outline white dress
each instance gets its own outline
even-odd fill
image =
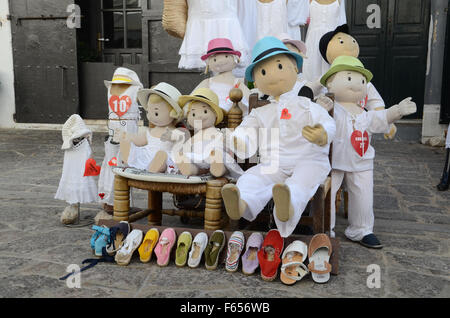
[[[263,3],[257,0],[257,37],[256,41],[258,41],[264,37],[269,36],[279,37],[283,34],[288,34],[288,15],[287,11],[286,0],[274,0],[268,3]]]
[[[89,203],[98,201],[96,180],[94,176],[84,176],[86,161],[91,158],[92,152],[88,141],[85,137],[81,142],[69,149],[65,150],[62,174],[57,191],[55,195],[55,199],[63,200],[70,204],[81,203]]]
[[[288,0],[287,5],[288,29],[288,33],[293,40],[301,40],[301,36],[300,27],[301,26],[305,25],[309,16],[309,0]]]
[[[161,141],[160,138],[153,137],[147,129],[146,135],[147,137],[147,145],[140,147],[137,146],[132,142],[128,159],[128,165],[131,167],[144,170],[147,170],[156,153],[159,151],[164,151],[168,154],[168,158],[166,162],[167,168],[166,173],[176,173],[178,170],[174,162],[171,157],[171,151],[173,147],[174,143],[169,141]]]
[[[306,79],[310,82],[315,82],[324,74],[328,71],[329,65],[323,58],[320,52],[319,45],[320,40],[325,33],[335,30],[337,26],[341,25],[346,23],[346,19],[343,0],[341,0],[341,4],[336,0],[332,3],[327,5],[323,5],[314,0],[310,4],[310,24],[307,31],[306,40],[307,54],[308,58],[304,60],[303,67],[303,73]]]
[[[202,55],[206,54],[209,41],[216,38],[226,38],[230,39],[235,50],[240,51],[242,55],[241,60],[242,64],[246,64],[248,59],[249,52],[249,48],[240,23],[238,17],[237,8],[238,10],[238,0],[222,0],[218,1],[204,0],[187,0],[188,8],[188,18],[186,28],[185,36],[179,51],[180,59],[178,67],[182,69],[189,69],[204,68],[204,63],[201,59]]]
[[[118,165],[120,162],[120,146],[117,142],[113,142],[114,132],[115,130],[119,129],[131,134],[138,134],[138,122],[140,118],[140,113],[137,101],[137,91],[139,90],[139,86],[131,85],[124,93],[119,96],[119,100],[129,97],[131,101],[131,105],[126,113],[119,117],[117,113],[113,112],[117,109],[112,109],[109,105],[109,121],[108,119],[109,136],[107,140],[104,144],[105,148],[105,153],[99,178],[98,185],[98,193],[101,203],[105,203],[112,206],[114,202],[114,174],[112,169],[116,166],[112,165],[114,158]],[[111,98],[110,88],[108,91],[108,102]]]
[[[208,81],[209,88],[218,95],[219,101],[219,105],[227,114],[233,106],[233,103],[229,97],[229,93],[231,89],[239,87],[240,82],[239,77],[235,79],[234,85],[231,86],[228,84],[220,82],[214,80],[214,78],[209,78]],[[241,101],[245,108],[245,110],[242,115],[245,116],[248,114],[248,100],[244,95]]]

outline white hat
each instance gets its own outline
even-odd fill
[[[92,142],[92,132],[85,124],[82,118],[77,114],[72,114],[69,118],[64,124],[62,128],[62,134],[63,144],[61,148],[65,150],[71,148],[73,140],[77,138],[84,137],[88,137],[89,141]]]
[[[171,85],[164,82],[162,82],[149,89],[142,89],[138,91],[137,96],[140,104],[147,110],[147,105],[150,94],[155,94],[161,97],[171,105],[173,109],[170,114],[171,117],[180,120],[183,116],[184,112],[178,103],[178,100],[181,95],[178,89]]]
[[[132,70],[122,67],[120,67],[115,70],[112,81],[109,81],[105,80],[104,83],[107,88],[110,88],[111,84],[123,84],[136,85],[142,87],[144,87],[143,86],[137,74]]]

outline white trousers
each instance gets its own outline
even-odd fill
[[[336,219],[335,201],[337,192],[343,183],[348,193],[348,226],[345,231],[346,237],[354,241],[359,241],[366,235],[373,233],[374,222],[373,203],[373,170],[369,170],[360,172],[348,172],[332,169],[332,175],[331,198],[331,227],[330,231],[332,238],[335,235],[334,230]]]
[[[307,160],[300,161],[294,168],[287,168],[279,167],[275,172],[270,174],[266,173],[268,165],[259,164],[249,169],[238,179],[237,184],[241,197],[248,205],[243,217],[252,222],[264,208],[272,197],[272,189],[275,184],[280,183],[286,184],[290,188],[291,203],[294,209],[294,216],[286,222],[280,221],[276,215],[276,211],[273,212],[276,225],[282,237],[288,237],[295,229],[300,219],[303,212],[312,196],[315,194],[319,186],[326,178],[331,169],[328,160],[328,156],[323,161],[318,160],[313,162]]]

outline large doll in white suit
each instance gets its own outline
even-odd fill
[[[416,104],[408,98],[386,110],[374,111],[366,111],[360,107],[359,101],[367,95],[367,85],[371,80],[373,76],[356,57],[340,56],[335,59],[329,71],[321,78],[321,82],[335,97],[334,118],[336,122],[336,135],[333,143],[331,200],[331,236],[334,237],[335,213],[335,202],[336,194],[342,184],[344,184],[349,194],[349,211],[348,220],[349,224],[345,232],[346,237],[363,245],[370,248],[382,248],[381,244],[373,232],[374,223],[373,202],[373,165],[375,150],[370,144],[372,134],[388,132],[391,124],[405,116],[416,112]]]
[[[254,62],[246,69],[246,79],[253,82],[262,93],[274,97],[268,105],[253,110],[235,130],[232,135],[232,147],[239,158],[249,158],[259,149],[260,163],[246,171],[238,180],[236,185],[232,184],[227,185],[221,190],[226,210],[230,218],[236,220],[242,217],[250,221],[255,219],[273,196],[275,207],[274,216],[277,227],[282,237],[288,237],[294,230],[308,202],[331,169],[328,156],[330,144],[335,135],[335,123],[327,111],[307,98],[293,95],[289,93],[296,83],[298,71],[302,64],[302,56],[291,51],[276,37],[265,37],[254,46],[252,57]]]

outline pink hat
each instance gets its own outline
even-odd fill
[[[284,33],[280,35],[279,38],[285,45],[287,44],[291,44],[295,46],[299,51],[306,55],[307,51],[307,48],[305,43],[299,40],[295,40],[291,39],[289,35],[285,33]]]
[[[236,55],[240,58],[241,54],[239,51],[235,51],[233,47],[232,43],[229,39],[225,38],[217,38],[210,41],[209,40],[208,47],[208,52],[200,58],[204,61],[210,56],[214,54],[223,53],[227,53]]]

